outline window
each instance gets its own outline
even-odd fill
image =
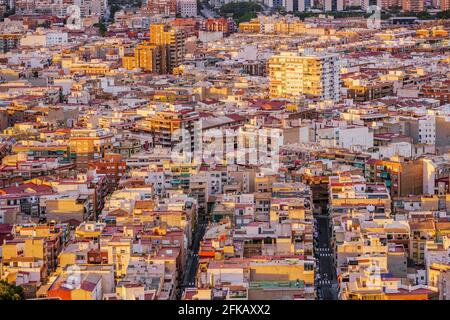
[[[304,265],[304,270],[306,271],[310,271],[314,270],[314,268],[313,264],[308,263]]]

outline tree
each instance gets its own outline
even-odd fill
[[[24,295],[23,288],[19,286],[8,284],[6,281],[0,280],[0,300],[25,300]]]
[[[278,14],[285,15],[287,14],[286,10],[283,6],[279,5],[278,5],[274,7],[274,11],[278,13]]]
[[[236,23],[244,22],[248,21],[257,16],[257,12],[262,11],[262,7],[258,4],[253,2],[232,2],[221,6],[220,11],[221,15],[225,17],[232,16]]]
[[[98,25],[98,27],[100,35],[104,37],[105,36],[107,31],[107,27],[105,23],[102,21],[100,21]]]
[[[450,10],[445,10],[447,11],[442,11],[437,13],[436,16],[439,19],[450,19]]]

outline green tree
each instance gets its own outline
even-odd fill
[[[436,18],[441,19],[450,19],[450,10],[445,10],[447,11],[442,11],[437,13],[436,16]]]
[[[262,11],[262,7],[258,4],[253,2],[233,2],[223,5],[220,9],[220,14],[225,17],[231,16],[237,23],[246,22],[257,16],[257,12]]]
[[[6,281],[0,280],[0,300],[24,300],[24,294],[23,289],[22,287],[8,284]]]
[[[94,26],[98,28],[99,32],[100,35],[104,37],[106,34],[107,30],[107,26],[106,26],[105,22],[101,21],[98,23],[94,24]]]

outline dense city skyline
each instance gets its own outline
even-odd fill
[[[446,0],[271,0],[244,2],[221,0],[155,0],[139,1],[101,0],[0,0],[0,300],[229,300],[238,303],[255,300],[450,300],[450,2]],[[178,314],[212,315],[219,310],[184,305]],[[246,311],[263,312],[263,304]]]

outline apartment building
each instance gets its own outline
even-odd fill
[[[90,161],[103,157],[104,154],[112,151],[114,138],[112,133],[106,129],[72,129],[69,141],[71,157],[75,162],[77,167],[83,169],[87,169]]]
[[[197,1],[191,0],[178,0],[177,3],[177,10],[181,17],[185,18],[186,17],[196,17],[197,15]]]
[[[302,55],[295,53],[284,52],[279,55],[272,56],[269,60],[268,65],[270,81],[270,94],[272,98],[292,98],[302,96],[316,98],[322,100],[330,100],[335,101],[339,99],[340,95],[340,76],[338,56],[333,54],[322,55],[317,53],[313,54],[306,53]]]

